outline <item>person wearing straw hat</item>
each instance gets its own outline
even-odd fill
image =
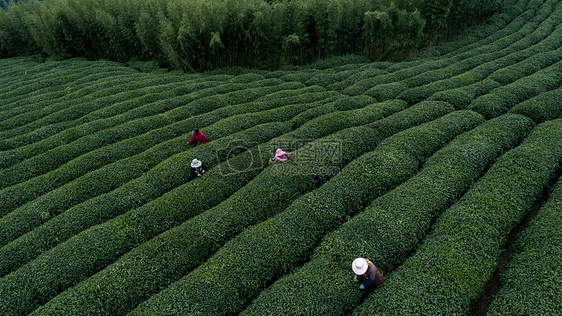
[[[191,174],[198,177],[202,175],[204,173],[206,168],[203,165],[201,161],[197,159],[193,159],[191,163]]]
[[[198,145],[203,144],[207,142],[206,136],[201,132],[200,132],[198,128],[194,128],[192,131],[192,135],[191,139],[186,143],[189,144],[194,144]]]
[[[284,162],[288,160],[287,156],[291,156],[294,154],[290,152],[286,152],[279,148],[279,149],[276,150],[274,157],[270,158],[269,162],[267,163],[270,165],[275,162]]]
[[[386,280],[386,277],[382,276],[378,271],[376,267],[372,262],[367,259],[363,258],[356,258],[352,263],[352,269],[354,273],[354,282],[361,282],[360,289],[365,289],[372,285],[377,285],[381,283]]]

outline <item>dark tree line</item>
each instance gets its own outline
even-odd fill
[[[355,54],[375,59],[406,54],[426,45],[436,42],[445,34],[455,34],[472,24],[478,23],[488,17],[495,9],[494,1],[488,0],[291,0],[219,0],[213,1],[191,0],[62,0],[21,0],[17,3],[12,1],[0,12],[0,58],[41,53],[58,58],[78,56],[94,59],[107,59],[125,62],[131,60],[156,60],[161,66],[176,69],[207,69],[229,66],[241,66],[273,69],[286,64],[300,64],[344,54]]]

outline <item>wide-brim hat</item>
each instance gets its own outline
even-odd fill
[[[197,159],[193,159],[191,163],[191,167],[196,168],[200,167],[202,165],[201,161]]]
[[[362,275],[363,274],[367,271],[368,267],[368,263],[367,263],[366,259],[362,258],[357,258],[353,261],[352,266],[353,272],[358,275]]]

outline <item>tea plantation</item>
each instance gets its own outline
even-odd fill
[[[454,40],[423,50],[414,58],[401,62],[376,62],[350,55],[272,71],[228,68],[193,74],[151,68],[149,64],[129,64],[79,58],[51,60],[38,55],[0,59],[0,315],[472,315],[484,296],[490,296],[485,315],[562,315],[562,109],[562,3],[558,0],[503,0],[499,11],[484,25],[465,32]],[[352,281],[351,262],[357,257],[368,257],[388,279],[367,292]],[[294,153],[289,162],[267,164],[277,147]],[[187,143],[195,126],[206,135],[208,142],[197,146]],[[190,175],[190,163],[196,157],[208,168],[200,178]],[[499,277],[498,290],[489,295],[489,284]],[[506,247],[514,253],[503,260]]]

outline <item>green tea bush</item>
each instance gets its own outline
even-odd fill
[[[406,79],[402,81],[404,84],[410,88],[417,87],[436,81],[445,79],[450,78],[452,74],[443,69],[438,69],[436,70],[432,70],[410,78]]]
[[[556,89],[562,82],[562,77],[560,74],[562,63],[559,62],[549,67],[541,70],[530,76],[522,78],[508,85],[497,88],[493,90],[488,94],[479,97],[472,102],[468,108],[482,114],[486,117],[494,117],[506,112],[518,103],[522,102],[548,90]]]
[[[99,78],[115,76],[119,73],[121,75],[132,72],[124,67],[119,68],[115,67],[106,67],[102,64],[95,63],[84,69],[78,67],[74,67],[70,70],[64,70],[63,66],[57,66],[55,72],[49,76],[43,76],[33,81],[37,85],[37,81],[48,83],[44,86],[34,86],[32,92],[17,94],[10,98],[6,98],[4,103],[0,108],[2,115],[2,121],[19,114],[38,109],[39,104],[48,100],[54,100],[61,99],[69,93],[69,86],[72,86],[71,90],[82,90],[88,83],[92,84],[94,78]],[[4,78],[9,78],[12,82],[1,83],[5,89],[14,90],[13,84],[17,77],[4,74]],[[84,82],[85,76],[91,80]],[[73,60],[79,67],[79,61]],[[69,73],[66,77],[64,73]],[[30,68],[26,68],[28,72]]]
[[[19,59],[5,59],[3,70],[2,87],[0,90],[0,95],[9,102],[18,99],[22,99],[27,93],[34,94],[38,91],[55,91],[59,86],[73,81],[82,76],[86,71],[97,72],[98,69],[103,71],[105,67],[100,69],[99,65],[105,65],[109,67],[109,63],[91,63],[83,58],[77,58],[70,60],[58,62],[39,60],[32,56]],[[32,85],[33,89],[23,89],[21,93],[13,94],[13,90]],[[21,68],[17,71],[17,67],[25,67],[27,72],[22,73]],[[49,80],[52,80],[52,85],[47,84]],[[120,64],[117,68],[123,68]],[[117,66],[117,62],[112,65]],[[3,104],[2,108],[6,107]]]
[[[310,120],[300,126],[299,130],[307,135],[306,137],[314,139],[321,136],[333,133],[336,129],[340,129],[360,125],[364,125],[379,120],[406,109],[407,105],[404,101],[398,100],[393,100],[385,102],[369,104],[361,108],[348,110],[341,110],[329,113]]]
[[[360,304],[363,294],[351,280],[350,263],[357,257],[368,257],[380,270],[388,271],[397,266],[419,242],[440,212],[461,196],[495,159],[518,143],[533,127],[532,121],[524,116],[510,114],[481,124],[472,130],[458,136],[430,157],[421,170],[414,176],[393,190],[375,200],[360,214],[356,216],[325,237],[315,250],[310,261],[294,273],[282,278],[260,294],[243,314],[251,315],[255,313],[274,314],[307,314],[316,311],[324,315],[339,315],[347,313]]]
[[[38,310],[42,314],[48,314],[60,308],[59,302],[78,301],[71,313],[78,314],[95,310],[100,300],[104,301],[105,314],[120,314],[133,309],[138,303],[161,290],[170,283],[200,264],[227,241],[246,227],[256,224],[281,211],[302,194],[319,186],[335,174],[337,170],[367,150],[374,148],[375,143],[362,141],[366,146],[359,146],[358,142],[370,133],[357,133],[367,128],[358,128],[336,133],[300,147],[294,154],[293,162],[285,164],[277,164],[263,171],[247,184],[222,203],[148,242],[139,248],[134,250],[106,269],[53,299]],[[291,148],[302,136],[311,139],[354,125],[366,123],[404,108],[404,102],[393,101],[386,104],[379,104],[356,110],[341,112],[342,117],[353,115],[357,118],[344,122],[333,119],[336,113],[311,120],[296,131],[284,135],[279,144],[287,143]],[[307,125],[329,125],[330,129],[324,128],[322,133]],[[159,251],[165,243],[167,247],[181,247],[172,252]],[[118,270],[130,276],[125,278],[111,266],[119,266]],[[118,292],[108,291],[108,287],[119,289]],[[324,161],[319,153],[327,153]],[[321,168],[331,172],[319,173]],[[349,146],[339,145],[353,141]],[[355,130],[358,135],[350,137]],[[341,150],[341,152],[330,152],[330,150]],[[248,201],[259,201],[259,203],[248,203]],[[103,291],[97,286],[103,284]],[[110,299],[107,293],[112,293]]]
[[[402,92],[408,88],[404,83],[400,82],[393,82],[391,83],[383,84],[379,84],[372,88],[371,88],[363,93],[374,98],[379,101],[383,101],[390,100],[395,98]]]
[[[562,49],[557,49],[559,50],[541,53],[528,58],[521,62],[499,70],[490,75],[489,78],[498,82],[504,85],[506,85],[516,80],[530,75],[559,61],[562,57]]]
[[[142,206],[115,218],[103,224],[92,227],[76,235],[13,272],[3,277],[0,281],[4,303],[1,309],[2,314],[14,314],[29,313],[65,289],[92,275],[121,256],[132,248],[195,215],[200,212],[216,205],[238,190],[261,170],[269,158],[267,150],[268,144],[262,144],[260,148],[253,147],[231,159],[225,161],[213,168],[209,168],[204,176],[174,189]],[[189,155],[187,159],[176,160],[176,170],[164,169],[156,175],[155,183],[167,181],[175,175],[184,178],[189,174],[189,163],[194,156]],[[254,131],[255,136],[271,138],[290,131],[287,123],[274,123]],[[199,159],[212,165],[216,150]],[[203,186],[206,191],[199,191]],[[27,278],[31,274],[35,278]]]
[[[454,106],[455,110],[459,110],[464,109],[475,99],[475,95],[469,92],[462,88],[456,88],[458,89],[453,89],[441,91],[435,93],[428,98],[427,101],[440,101],[447,102]]]
[[[481,96],[477,98],[469,105],[468,109],[475,111],[482,114],[487,118],[492,118],[501,114],[508,110],[512,106],[518,103],[518,99],[514,96],[504,90],[502,93],[498,93],[492,92],[488,94]]]
[[[514,106],[508,113],[515,113],[525,115],[531,118],[537,123],[541,123],[555,119],[562,115],[562,89],[558,87],[558,89],[545,92]]]
[[[344,96],[334,99],[333,102],[327,103],[317,107],[312,108],[294,117],[290,122],[295,126],[299,126],[317,117],[331,113],[337,111],[342,111],[360,108],[370,104],[376,103],[377,101],[371,97],[364,95],[361,95],[353,97],[348,97]]]
[[[90,85],[85,88],[80,90],[75,93],[71,93],[62,101],[66,103],[66,98],[70,98],[69,102],[76,105],[83,103],[82,106],[86,108],[93,107],[98,109],[76,120],[63,124],[68,127],[118,115],[131,109],[132,103],[126,101],[128,97],[126,93],[114,93],[118,91],[114,89],[106,89],[99,85]],[[175,88],[171,92],[176,93],[185,99],[185,103],[195,100],[193,97],[201,95],[200,89],[216,87],[216,83],[201,82],[199,83],[187,83]],[[39,140],[36,134],[26,141],[26,139],[13,139],[17,142],[12,147],[20,146],[31,142],[35,142]],[[33,123],[22,126],[28,134],[33,129],[40,126],[45,126],[42,119]],[[104,85],[116,84],[107,78],[102,79]],[[208,94],[217,93],[221,89],[218,87],[213,90],[206,90]],[[43,119],[48,120],[46,123],[52,123],[57,121],[52,121],[48,116]],[[88,92],[85,96],[82,96],[84,89]],[[140,95],[139,91],[133,92]],[[190,94],[183,97],[182,94]],[[46,126],[51,128],[52,124]],[[45,135],[49,136],[54,133]]]
[[[39,103],[40,107],[35,110],[15,116],[7,120],[0,122],[0,127],[3,131],[2,136],[8,138],[32,131],[34,129],[52,123],[57,123],[62,120],[66,121],[78,118],[94,110],[98,110],[110,104],[124,101],[128,99],[140,96],[142,94],[135,90],[143,89],[144,83],[140,80],[135,80],[138,74],[132,74],[125,76],[121,76],[113,82],[111,86],[104,90],[92,95],[84,100],[74,100],[58,103],[48,100]],[[83,109],[77,107],[82,102],[91,100],[104,96],[106,97],[94,103],[86,103]],[[77,108],[76,112],[68,110],[62,112],[63,115],[57,112],[65,109],[68,107],[75,107]],[[38,120],[50,114],[55,114],[52,120],[48,117],[43,120],[39,121]]]
[[[16,149],[16,151],[22,159],[27,159],[61,145],[61,144],[70,143],[80,137],[94,137],[89,135],[99,132],[96,137],[103,137],[104,133],[116,133],[119,128],[103,132],[102,130],[134,120],[136,118],[159,114],[174,109],[188,105],[191,113],[186,113],[186,115],[200,114],[204,110],[199,107],[198,102],[192,103],[195,97],[202,95],[201,90],[196,92],[185,95],[180,95],[181,93],[204,87],[204,85],[197,85],[187,91],[181,87],[177,89],[172,90],[172,94],[163,100],[136,107],[120,115],[112,116],[111,112],[116,110],[115,106],[108,106],[98,113],[91,113],[93,116],[87,115],[79,120],[82,122],[93,121],[89,123],[80,125],[48,139],[25,147]],[[280,82],[275,81],[271,82],[267,82],[268,85],[257,88],[250,88],[244,89],[242,93],[237,91],[223,94],[223,101],[232,104],[236,104],[257,98],[268,93],[286,89],[289,91],[297,86],[291,83],[279,84],[275,85]],[[211,95],[218,92],[221,87],[215,87],[215,89],[208,89],[206,93]],[[271,81],[269,80],[264,80],[253,83],[253,85],[263,85],[264,81]],[[95,118],[103,118],[103,116],[111,116],[110,118],[103,121]],[[185,118],[178,115],[174,115],[174,119],[181,120]],[[162,115],[170,116],[169,112]]]
[[[341,91],[345,94],[354,96],[355,95],[361,94],[359,86],[355,86],[364,80],[368,80],[374,77],[380,76],[386,73],[386,71],[378,67],[379,63],[373,63],[364,67],[358,72],[337,83],[328,86],[328,89],[332,89],[336,90]]]
[[[154,233],[150,233],[149,231],[145,231],[141,234],[140,231],[146,229],[147,227],[151,227],[147,221],[146,226],[139,221],[137,212],[144,214],[142,218],[147,218],[153,222],[155,220],[154,216],[162,216],[156,214],[161,214],[161,207],[154,207],[154,211],[149,211],[150,207],[149,206],[157,202],[153,201],[137,210],[133,211],[136,215],[131,214],[127,213],[111,221],[101,225],[103,228],[98,228],[94,227],[77,235],[82,237],[73,237],[68,241],[64,243],[64,248],[62,245],[58,246],[51,250],[57,254],[52,256],[53,258],[57,257],[66,257],[69,255],[64,253],[70,248],[74,249],[80,245],[84,242],[83,238],[87,236],[96,240],[96,245],[100,240],[104,239],[106,240],[104,249],[114,248],[125,249],[124,247],[129,247],[138,243],[138,237],[132,239],[132,241],[125,243],[121,238],[117,240],[118,244],[114,245],[112,239],[108,237],[104,237],[103,233],[95,233],[95,238],[92,237],[94,233],[89,232],[93,230],[95,231],[100,230],[104,233],[108,228],[106,227],[112,227],[117,224],[121,225],[121,219],[126,218],[131,221],[135,222],[136,224],[131,223],[130,225],[134,225],[136,227],[135,234],[139,234],[140,236],[144,236],[145,240],[149,238],[149,236],[154,236]],[[165,220],[158,220],[159,224],[157,229],[161,231],[170,228],[173,222],[178,224],[183,220],[171,220],[177,218],[183,218],[185,221],[186,207],[176,207],[177,211],[182,213],[181,214],[177,214],[170,209],[168,209],[173,206],[167,206],[167,211],[165,211],[165,216],[169,219]],[[97,253],[93,249],[89,251],[91,260],[101,260],[101,258],[108,255],[113,256],[113,252],[104,250],[103,253]],[[325,118],[325,124],[332,124],[333,128],[337,130],[337,129],[345,127],[341,123],[337,121],[333,121],[332,117]],[[74,272],[70,278],[77,276],[74,275],[83,275],[83,271],[79,273],[78,269],[92,269],[91,266],[96,262],[87,261],[90,262],[90,266],[82,267],[75,267]],[[43,255],[36,259],[29,264],[23,267],[18,270],[25,269],[29,266],[33,267],[35,262],[45,260],[52,261],[52,259],[44,258],[49,255],[47,255]],[[389,102],[389,111],[391,108],[395,108],[394,112],[395,111],[403,107],[403,103],[399,102]],[[229,175],[223,172],[232,168],[231,164],[222,167],[218,167],[222,174],[223,175]],[[234,184],[228,184],[230,190],[234,190],[233,192],[240,188],[240,184],[232,185]],[[296,131],[292,134],[297,134],[302,137],[307,137],[319,135],[317,131],[315,131],[315,135],[309,135],[301,133],[299,135]],[[164,199],[175,191],[182,190],[182,187],[178,188],[165,195],[159,199]],[[383,107],[379,107],[380,109],[375,110],[373,107],[374,112],[378,111],[379,117],[383,112],[384,114]],[[230,175],[229,178],[235,178],[231,181],[235,181],[238,172],[237,172]],[[259,151],[260,153],[264,152],[266,148],[264,144]],[[205,175],[205,178],[212,175],[214,173],[210,170],[208,174]],[[149,212],[158,212],[148,217],[147,217]],[[178,194],[172,196],[177,196],[176,198],[183,198],[183,196]],[[372,119],[372,117],[366,117],[362,119],[364,120]],[[247,170],[251,173],[256,173],[253,169],[251,170]],[[78,242],[74,243],[74,239],[79,239],[80,243]],[[197,208],[194,206],[193,211],[201,209]],[[170,201],[165,201],[166,205],[170,204]],[[243,180],[238,179],[242,184],[246,182],[241,181]],[[7,276],[7,277],[13,274],[17,274],[17,271]],[[153,231],[157,228],[149,228]],[[269,156],[267,156],[265,160],[266,162]],[[195,190],[192,186],[190,190]],[[366,111],[362,111],[364,115]],[[320,118],[317,120],[321,120],[324,118]],[[215,201],[215,197],[211,200]],[[285,118],[290,118],[290,115]],[[118,252],[123,254],[123,251]],[[174,174],[178,173],[176,170]],[[188,203],[186,201],[181,203]],[[246,156],[245,159],[249,159]],[[167,225],[164,223],[169,223]],[[197,180],[204,179],[202,178]],[[169,170],[166,172],[170,172]],[[39,291],[42,292],[43,290]]]
[[[157,146],[143,154],[116,165],[112,171],[110,165],[104,170],[100,170],[101,174],[116,170],[123,173],[133,166],[140,169],[149,161],[166,160],[145,173],[141,169],[139,178],[127,183],[115,190],[74,206],[56,217],[50,218],[47,222],[3,247],[0,252],[3,259],[0,265],[0,275],[4,275],[32,259],[44,251],[86,229],[141,205],[180,185],[191,177],[187,171],[186,166],[193,157],[201,157],[209,168],[218,163],[217,159],[226,159],[217,155],[220,150],[228,147],[231,142],[242,140],[249,142],[264,141],[270,140],[261,136],[270,134],[264,133],[264,129],[270,128],[267,123],[241,132],[232,134],[232,130],[225,136],[215,141],[211,140],[206,146],[199,146],[165,160],[174,153],[185,150],[185,141],[183,137],[169,141]],[[160,177],[169,174],[178,175],[164,180]],[[209,131],[209,135],[213,134],[213,128],[209,127],[205,132]],[[276,123],[271,126],[276,128]],[[123,168],[121,172],[118,167]]]
[[[263,75],[254,73],[246,73],[248,74],[244,74],[238,75],[231,79],[232,82],[237,83],[249,83],[262,80],[265,79]]]
[[[398,94],[397,98],[407,101],[410,104],[414,104],[422,101],[428,98],[434,94],[441,91],[446,90],[458,88],[463,86],[465,84],[458,78],[449,78],[444,80],[440,80],[420,86],[403,90]]]
[[[3,242],[10,241],[33,228],[43,223],[53,216],[58,215],[62,211],[89,198],[108,191],[140,174],[133,171],[132,175],[116,174],[117,177],[105,177],[106,171],[95,173],[91,178],[87,176],[79,181],[75,181],[50,192],[17,209],[0,219],[0,236],[4,237]],[[256,113],[243,114],[229,117],[222,120],[212,127],[208,136],[212,137],[213,132],[221,136],[229,135],[233,131],[239,131],[263,123],[275,121],[286,121],[303,111],[315,106],[315,104],[295,104]],[[89,191],[75,189],[87,187]],[[118,185],[110,185],[111,181],[117,182]],[[92,164],[91,160],[85,158],[87,163]],[[102,177],[103,181],[95,178]],[[92,182],[89,187],[85,184]],[[99,186],[92,185],[98,182]],[[111,149],[109,153],[115,153]]]
[[[320,70],[310,69],[306,71],[302,71],[292,72],[281,77],[279,78],[285,81],[290,82],[294,81],[304,83],[320,73]]]
[[[343,91],[344,94],[353,95],[361,94],[370,89],[375,89],[378,85],[387,84],[392,84],[392,83],[408,79],[413,81],[412,77],[415,77],[423,73],[443,67],[448,63],[442,59],[437,61],[432,61],[413,65],[409,68],[405,68],[389,67],[389,71],[393,71],[386,74],[382,73],[379,75],[366,78],[356,83]]]
[[[367,125],[374,130],[374,134],[377,138],[384,139],[404,130],[408,129],[421,124],[427,123],[454,111],[454,108],[449,104],[445,102],[432,102],[424,101],[407,108],[406,110],[399,112],[390,116]]]
[[[205,263],[182,279],[140,305],[131,315],[175,311],[181,313],[189,311],[212,315],[239,313],[259,293],[268,282],[289,271],[307,257],[308,253],[321,237],[339,225],[345,216],[360,211],[368,201],[398,185],[416,172],[421,162],[429,155],[457,134],[472,128],[483,121],[481,116],[472,112],[455,112],[434,121],[399,133],[382,141],[375,150],[360,157],[349,164],[337,175],[318,189],[304,195],[292,203],[285,211],[266,221],[251,227],[240,234],[223,247]]]
[[[322,60],[318,60],[304,67],[305,68],[311,68],[315,69],[324,70],[340,66],[346,66],[350,64],[356,64],[360,65],[367,64],[371,62],[367,57],[355,55],[345,55],[343,56],[339,56],[326,59]]]
[[[415,314],[422,308],[425,315],[463,315],[469,312],[471,302],[479,296],[494,271],[505,240],[510,231],[533,207],[534,202],[540,195],[559,167],[562,159],[562,120],[555,120],[538,125],[520,145],[500,157],[490,168],[483,177],[478,180],[463,197],[441,215],[435,224],[433,230],[414,254],[405,261],[387,280],[384,285],[375,291],[355,310],[355,314]],[[429,288],[440,289],[430,292]]]
[[[482,46],[475,50],[470,51],[470,54],[467,53],[454,56],[462,61],[454,64],[439,71],[432,71],[437,75],[442,75],[447,79],[446,73],[459,74],[463,70],[467,70],[484,62],[492,62],[497,63],[497,59],[511,52],[519,52],[523,49],[533,44],[533,42],[528,42],[522,46],[519,42],[513,44],[513,40],[517,40],[522,37],[518,33],[528,33],[532,31],[532,24],[529,24],[528,30],[521,29],[517,33],[513,33],[508,37],[504,38],[504,45],[494,41],[493,45],[489,45],[491,54],[481,54],[485,51]],[[484,77],[484,73],[478,76],[468,79],[467,73],[455,78],[436,81],[426,74],[418,76],[429,82],[434,81],[420,86],[415,77],[406,80],[405,83],[409,85],[411,89],[404,91],[397,97],[412,103],[418,102],[426,98],[439,91],[450,89],[457,88],[463,85],[475,83]],[[543,61],[544,66],[556,61],[556,58],[548,58],[557,54],[547,53],[543,56],[532,55],[529,51],[527,57],[532,56],[531,60],[537,59]],[[496,79],[500,77],[498,70],[489,78]],[[541,68],[539,63],[531,61],[527,64]],[[472,71],[478,74],[484,69],[484,67],[480,67]],[[499,53],[501,48],[510,44],[509,49],[502,49],[500,55]],[[536,43],[543,36],[537,36]],[[511,47],[518,44],[517,49]],[[514,77],[511,82],[518,77]],[[409,80],[413,83],[408,84]],[[462,59],[467,57],[471,58]]]
[[[74,133],[75,137],[71,140],[64,140],[67,142],[77,139],[78,135],[85,136],[89,131],[84,124],[98,124],[105,128],[109,128],[137,118],[141,118],[156,115],[181,104],[169,102],[185,93],[186,89],[179,87],[175,83],[176,88],[157,94],[148,94],[137,97],[131,100],[114,102],[107,102],[101,98],[95,99],[95,95],[90,95],[86,97],[94,102],[89,101],[82,103],[83,99],[73,101],[76,105],[66,110],[55,113],[37,121],[38,125],[34,129],[6,140],[6,143],[19,152],[25,157],[30,157],[39,151],[43,152],[54,147],[43,147],[33,143],[39,142],[56,134],[71,128],[75,128],[85,132],[79,133]],[[56,117],[64,117],[66,113],[74,111],[77,108],[87,108],[91,106],[103,108],[89,112],[77,119],[71,120],[60,120],[60,122],[42,126],[43,123],[56,122]],[[100,122],[100,120],[106,118],[106,121]],[[24,148],[20,148],[27,145],[31,147]],[[104,93],[101,91],[98,96]],[[27,152],[34,149],[31,153]],[[39,122],[44,120],[48,122]]]
[[[95,169],[139,151],[144,150],[164,139],[152,139],[151,143],[139,142],[133,137],[140,134],[141,139],[151,139],[150,135],[142,135],[152,129],[163,127],[168,130],[165,126],[171,122],[167,119],[169,112],[162,115],[149,117],[145,119],[138,119],[122,125],[83,137],[76,141],[66,145],[60,146],[25,161],[10,168],[0,171],[3,188],[23,181],[22,186],[40,182],[40,184],[32,186],[28,189],[20,191],[21,187],[13,188],[5,188],[11,192],[20,192],[19,194],[7,193],[9,197],[1,207],[1,213],[5,214],[8,210],[21,205],[25,202],[55,188],[88,171]],[[61,178],[56,170],[51,174],[58,182],[51,183],[52,181],[45,182],[38,178],[32,179],[32,177],[43,174],[71,160],[83,153],[88,153],[78,158],[77,163],[84,162],[77,168],[67,164],[66,168],[70,171],[67,176]],[[180,121],[190,116],[203,112],[200,108],[201,102],[193,101],[186,106],[191,107],[191,111],[183,111],[185,116],[174,115],[174,118]],[[223,107],[225,100],[215,97],[199,99],[211,101],[205,103],[213,103],[215,108]],[[127,138],[131,138],[123,144],[118,143],[108,148],[95,149]],[[182,135],[185,131],[176,130],[175,137]],[[125,144],[130,147],[126,150],[120,148]],[[30,179],[30,183],[25,185],[25,179]],[[188,129],[194,127],[188,125]]]
[[[359,72],[359,70],[355,69],[345,70],[332,73],[325,71],[321,74],[315,76],[311,78],[304,83],[307,85],[318,85],[324,87],[328,87],[343,81],[349,77]]]
[[[468,86],[467,86],[462,89],[466,91],[469,93],[474,94],[475,98],[489,93],[495,89],[501,87],[501,86],[502,85],[495,81],[488,79],[483,79],[485,80],[480,81]]]
[[[290,71],[282,70],[274,70],[276,71],[271,71],[264,74],[264,77],[267,78],[280,78],[290,73]]]
[[[303,95],[314,93],[319,93],[326,92],[325,88],[318,86],[312,86],[306,87],[303,83],[291,82],[291,84],[300,85],[294,89],[287,89],[274,92],[256,99],[256,101],[267,101],[275,99],[292,97],[295,98],[294,103],[302,103],[297,98]]]
[[[316,85],[324,87],[326,87],[336,82],[341,81],[336,74],[330,73],[322,73],[311,78],[305,82],[305,84],[310,85]]]
[[[528,227],[521,235],[515,246],[516,252],[501,275],[502,285],[487,311],[486,315],[556,315],[562,308],[562,284],[560,279],[562,251],[560,247],[562,243],[562,235],[559,228],[562,224],[561,207],[562,203],[562,183],[560,179],[555,185],[544,206],[538,211],[538,215],[531,222]]]

